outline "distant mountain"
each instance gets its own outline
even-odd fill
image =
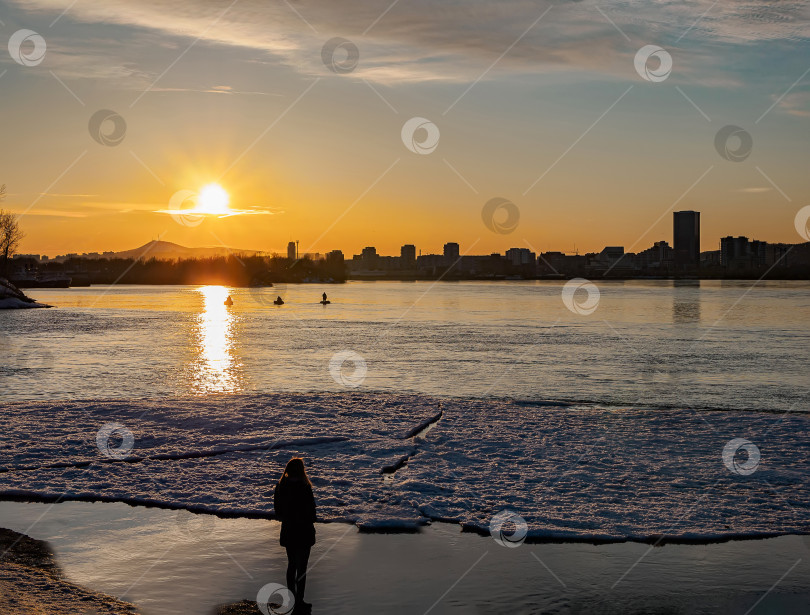
[[[234,255],[241,256],[251,256],[260,254],[260,251],[225,247],[226,246],[202,247],[191,248],[165,241],[151,241],[141,247],[114,253],[113,258],[140,258],[147,259],[154,258],[164,260],[203,258]]]

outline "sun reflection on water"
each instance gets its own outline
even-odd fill
[[[220,286],[205,286],[198,289],[203,298],[203,311],[198,316],[198,348],[199,354],[194,367],[194,376],[195,392],[205,393],[218,392],[233,392],[239,390],[238,362],[234,355],[235,317],[230,307],[223,305],[229,294],[227,288]]]

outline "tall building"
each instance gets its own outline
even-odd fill
[[[297,247],[295,241],[289,241],[287,248],[287,258],[293,261],[297,259]]]
[[[325,260],[328,264],[333,265],[337,265],[342,266],[344,263],[344,256],[342,250],[332,250],[326,254]]]
[[[505,258],[512,266],[517,267],[528,265],[534,265],[536,261],[536,254],[527,248],[510,248],[505,253]]]
[[[406,244],[401,247],[400,257],[401,261],[401,265],[403,269],[411,269],[415,267],[416,261],[416,249],[414,245],[410,244]]]
[[[674,213],[673,225],[674,245],[674,257],[676,266],[683,268],[698,268],[700,261],[700,212],[694,211],[680,211]]]
[[[446,259],[451,259],[453,260],[458,259],[460,252],[460,248],[458,243],[453,242],[449,242],[444,245],[443,250],[443,254]]]

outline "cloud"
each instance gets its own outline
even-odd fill
[[[85,218],[89,215],[85,212],[72,211],[68,210],[48,209],[34,208],[32,209],[28,209],[18,213],[19,215],[32,216],[64,217],[71,218]]]
[[[802,117],[810,117],[810,92],[795,92],[787,95],[778,103],[778,107],[787,113],[791,115]]]
[[[187,42],[177,45],[176,58],[194,41],[266,52],[297,71],[309,75],[327,74],[319,56],[322,44],[335,35],[351,39],[360,49],[360,62],[351,76],[383,83],[423,82],[428,81],[469,82],[481,77],[485,69],[503,55],[486,79],[513,73],[541,73],[563,68],[628,75],[626,56],[643,44],[653,42],[687,50],[683,63],[700,51],[699,44],[750,44],[762,41],[807,41],[810,21],[810,4],[801,0],[721,2],[706,0],[650,2],[646,0],[622,0],[603,7],[607,20],[592,2],[564,2],[554,5],[542,21],[528,28],[551,4],[526,0],[477,1],[445,0],[416,0],[391,4],[390,0],[278,2],[243,0],[230,7],[216,0],[177,1],[168,8],[164,0],[109,0],[72,4],[63,20],[132,27],[142,32],[162,32],[164,46],[182,36]],[[22,9],[56,15],[64,11],[64,0],[13,0]],[[145,78],[134,63],[106,66],[101,72],[140,82]],[[700,66],[716,59],[704,48]]]
[[[156,210],[154,213],[166,214],[174,216],[193,216],[219,218],[227,218],[236,216],[253,215],[273,215],[278,212],[266,210],[238,210],[232,209],[226,213],[212,213],[199,210],[195,208],[187,209],[168,209]]]

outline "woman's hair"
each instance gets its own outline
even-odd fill
[[[311,487],[311,483],[306,473],[303,459],[299,457],[293,457],[288,462],[286,466],[282,477],[280,483],[291,478],[295,479],[296,478],[300,479]]]

